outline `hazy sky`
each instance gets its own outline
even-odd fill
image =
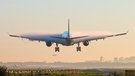
[[[99,60],[100,56],[104,56],[106,60],[113,60],[114,57],[126,57],[135,56],[135,4],[135,0],[0,0],[0,61],[5,62],[14,62],[35,61],[43,61],[52,62],[56,61],[71,62],[82,62],[88,60]],[[20,38],[13,38],[8,36],[7,31],[11,34],[16,34],[26,32],[35,31],[39,31],[55,33],[62,33],[67,30],[67,20],[70,19],[71,31],[71,33],[77,31],[107,31],[116,33],[120,33],[125,32],[129,29],[129,33],[125,36],[122,36],[110,38],[105,40],[93,41],[91,42],[89,46],[85,47],[81,42],[82,52],[76,52],[76,49],[77,45],[65,47],[66,46],[59,45],[60,49],[60,52],[55,53],[55,46],[57,45],[53,44],[51,47],[47,47],[44,42],[38,43],[40,42],[31,42],[27,40],[23,40],[28,43],[25,44]],[[57,54],[57,56],[53,56],[53,54]]]

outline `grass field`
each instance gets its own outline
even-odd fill
[[[34,71],[26,70],[27,71],[22,70],[18,70],[14,71],[16,70],[12,71],[11,70],[7,72],[9,73],[5,76],[104,76],[105,73],[104,72],[94,71],[88,71],[78,70],[64,71],[60,70],[62,71],[58,70],[32,70]],[[120,70],[135,70],[135,68],[116,68],[114,69]],[[126,72],[116,72],[117,76],[126,76],[125,73]],[[50,74],[48,75],[37,75],[39,74]],[[108,69],[112,69],[114,68],[106,68]],[[135,74],[133,75],[131,76],[135,76]],[[111,75],[106,74],[109,76]]]
[[[35,75],[38,74],[51,74],[49,75],[48,76],[104,76],[102,72],[89,72],[85,71],[87,72],[77,71],[9,71],[9,76],[20,76],[21,73],[22,75],[23,76],[42,76],[40,75]],[[41,75],[43,76],[47,76],[48,75]],[[6,75],[8,76],[8,74]]]

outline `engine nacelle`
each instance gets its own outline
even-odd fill
[[[52,44],[51,42],[46,42],[46,46],[50,47]]]
[[[89,41],[87,41],[83,42],[84,47],[85,46],[88,46],[89,45]]]

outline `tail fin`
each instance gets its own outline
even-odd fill
[[[68,18],[68,36],[70,39],[70,22]]]

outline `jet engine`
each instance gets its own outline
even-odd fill
[[[89,45],[89,41],[87,41],[83,42],[84,47],[85,46],[88,46]]]
[[[46,46],[50,47],[52,44],[51,42],[46,42]]]

